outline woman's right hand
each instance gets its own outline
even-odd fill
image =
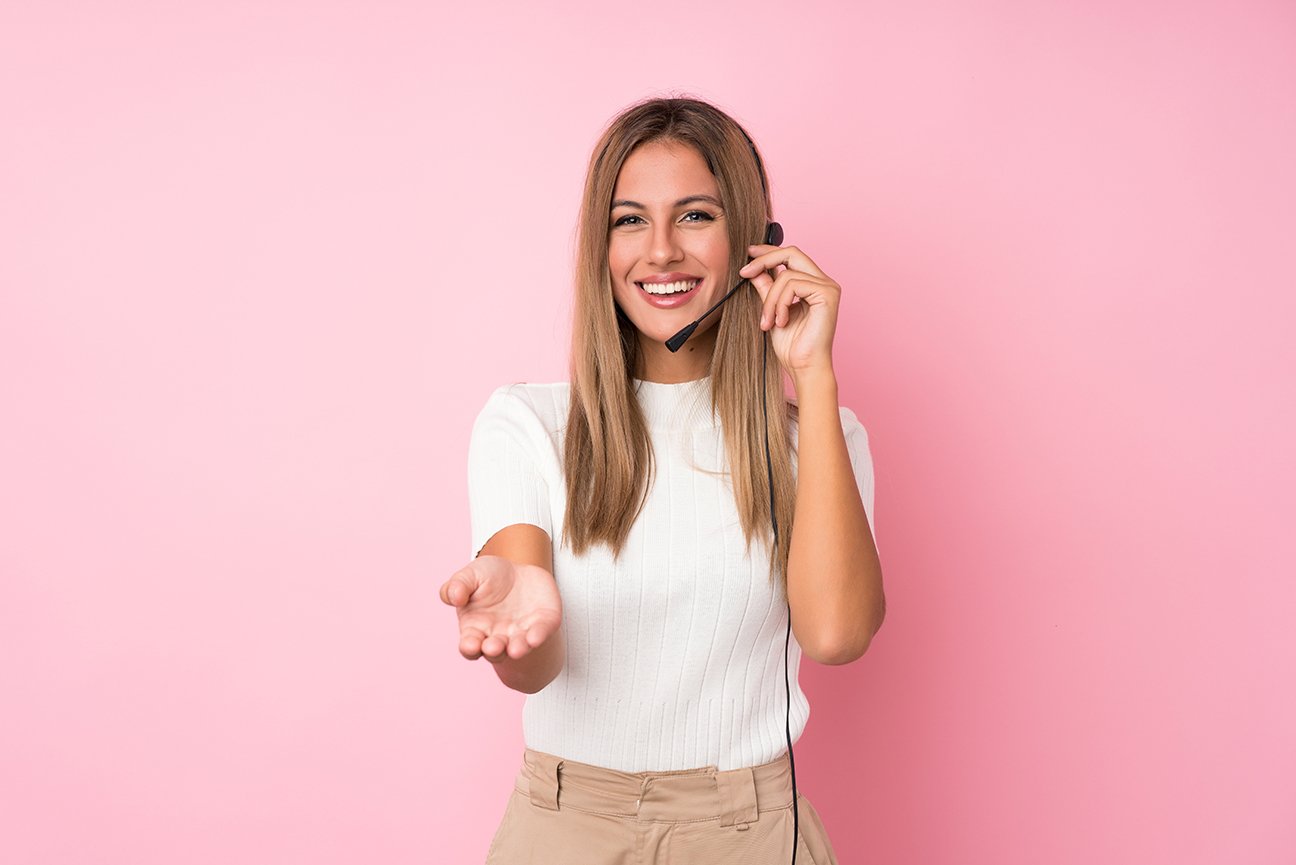
[[[481,555],[453,574],[440,589],[441,601],[457,609],[460,632],[459,650],[464,657],[471,660],[483,657],[494,663],[507,658],[520,659],[542,644],[559,628],[561,621],[561,600],[553,575],[542,567],[514,562],[502,556]]]

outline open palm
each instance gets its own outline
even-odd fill
[[[440,596],[443,602],[457,608],[460,631],[459,650],[466,659],[485,657],[491,661],[501,660],[504,655],[517,660],[539,646],[557,630],[561,622],[561,600],[553,575],[542,567],[514,562],[502,556],[481,555],[459,570],[441,587]]]

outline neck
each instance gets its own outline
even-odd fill
[[[639,358],[634,376],[642,380],[661,383],[679,383],[701,379],[709,374],[716,341],[716,327],[712,326],[701,332],[695,332],[680,348],[678,352],[672,353],[662,341],[647,337],[639,332]]]

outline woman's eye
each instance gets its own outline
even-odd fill
[[[687,213],[682,217],[682,221],[694,223],[709,221],[714,221],[714,217],[710,214],[704,211],[698,211],[694,210]],[[638,220],[642,222],[641,216],[631,214],[624,216],[614,221],[612,227],[635,224],[630,220]],[[697,219],[692,219],[689,217],[701,217]]]

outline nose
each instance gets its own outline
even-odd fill
[[[649,262],[656,267],[661,267],[682,258],[682,251],[676,226],[670,220],[665,220],[656,223],[651,231],[648,254]]]

